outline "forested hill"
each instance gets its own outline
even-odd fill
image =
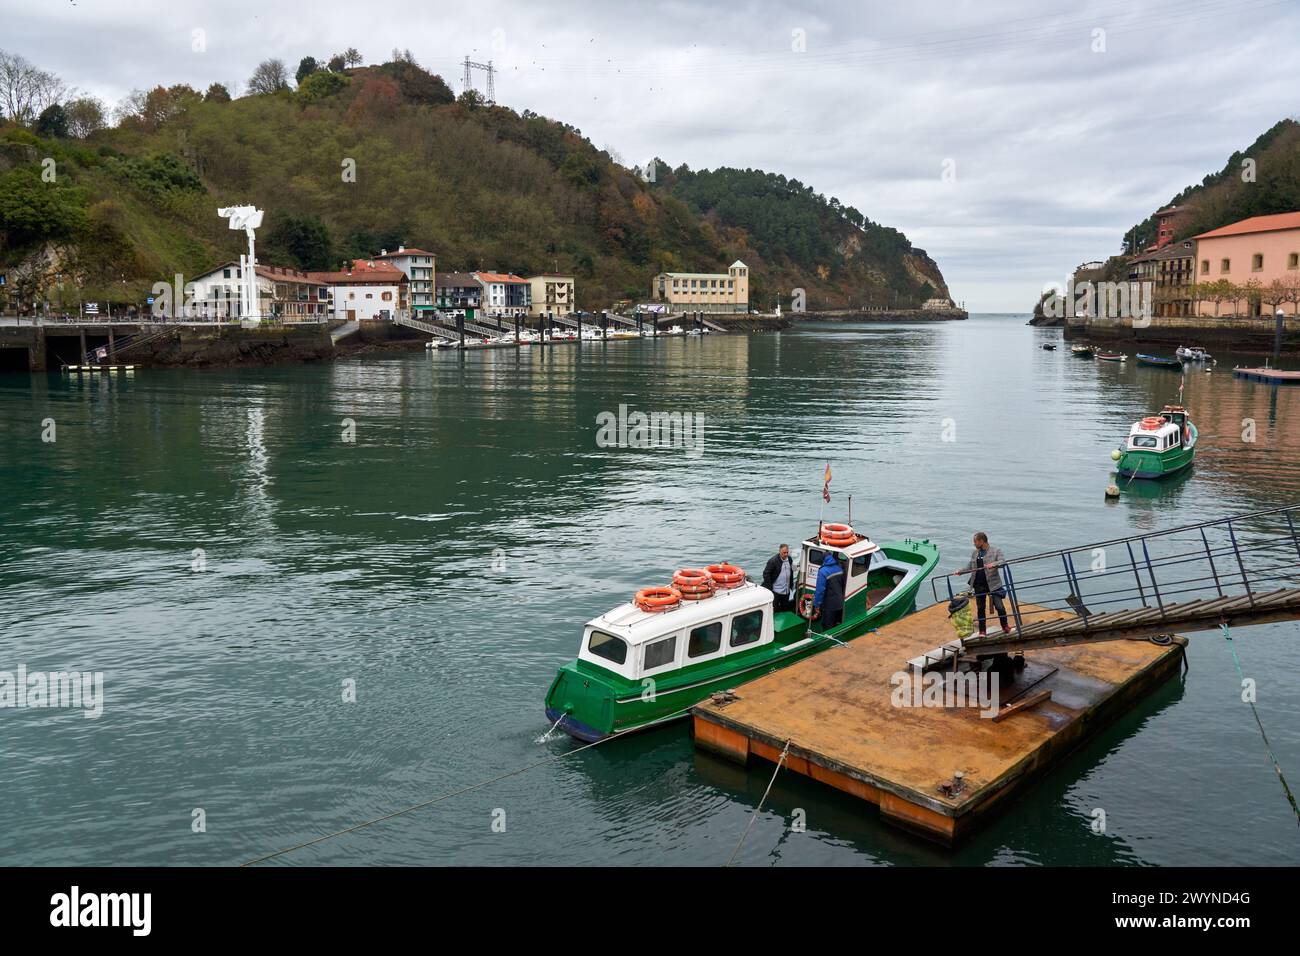
[[[1274,125],[1243,151],[1234,152],[1221,170],[1206,175],[1200,184],[1188,186],[1175,195],[1166,206],[1184,206],[1188,210],[1174,222],[1175,238],[1181,240],[1250,217],[1300,210],[1300,123],[1287,118]],[[1150,216],[1124,234],[1124,250],[1142,248],[1156,240],[1156,223],[1154,209]]]
[[[260,261],[318,270],[402,244],[434,250],[440,270],[572,271],[578,278],[579,306],[598,309],[620,299],[644,300],[658,271],[720,271],[738,257],[752,266],[754,305],[768,308],[798,286],[806,289],[810,309],[889,302],[910,306],[947,289],[936,265],[912,250],[905,237],[795,181],[752,170],[660,170],[655,178],[623,167],[571,126],[530,112],[485,104],[473,91],[458,96],[407,54],[375,67],[346,66],[338,56],[325,68],[304,57],[295,88],[271,60],[259,67],[245,95],[233,99],[219,83],[202,92],[181,85],[132,94],[108,122],[104,106],[84,97],[11,113],[0,121],[0,264],[10,268],[10,295],[42,299],[56,280],[77,287],[71,298],[141,301],[155,281],[197,274],[239,253],[244,240],[215,215],[219,206],[252,203],[268,211],[258,242]]]
[[[727,168],[693,171],[684,166],[660,173],[654,178],[661,188],[684,202],[722,235],[753,250],[745,261],[771,285],[785,291],[815,276],[819,294],[843,303],[887,305],[896,294],[901,303],[949,294],[937,265],[921,250],[916,250],[901,231],[874,223],[855,208],[823,196],[797,180],[759,170]]]

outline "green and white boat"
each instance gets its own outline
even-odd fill
[[[843,525],[826,527],[848,529],[845,538],[820,532],[803,543],[796,571],[798,609],[810,607],[819,569],[827,552],[835,555],[845,572],[844,616],[842,622],[823,633],[815,622],[792,611],[774,612],[772,592],[749,581],[741,571],[727,565],[737,582],[700,599],[673,601],[668,588],[650,589],[585,624],[578,658],[561,667],[546,696],[545,713],[556,727],[583,741],[593,741],[685,717],[692,706],[715,692],[728,690],[902,617],[914,610],[917,590],[939,561],[939,549],[927,540],[908,539],[877,544]],[[667,608],[647,610],[642,596],[653,591],[666,595]]]
[[[1112,459],[1117,462],[1117,473],[1121,478],[1158,479],[1180,473],[1194,462],[1198,433],[1186,409],[1180,405],[1166,405],[1158,415],[1149,416],[1133,424],[1124,445],[1112,453]]]

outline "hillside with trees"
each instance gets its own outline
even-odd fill
[[[268,212],[258,243],[260,262],[322,270],[402,244],[434,250],[440,270],[571,271],[577,276],[580,307],[598,309],[621,299],[645,300],[659,271],[720,271],[738,257],[752,266],[754,305],[768,308],[802,286],[810,308],[918,304],[932,294],[948,294],[938,267],[901,235],[799,182],[753,170],[693,171],[659,165],[655,176],[622,166],[570,125],[524,110],[488,105],[473,90],[456,97],[443,79],[422,68],[408,51],[394,51],[390,61],[366,67],[358,51],[303,57],[295,68],[275,59],[257,65],[240,96],[217,82],[202,91],[181,84],[134,92],[113,108],[76,92],[18,55],[0,53],[0,260],[10,275],[8,295],[28,308],[33,301],[141,303],[155,282],[196,275],[240,253],[245,241],[215,214],[220,205],[255,204]]]
[[[1188,211],[1173,222],[1177,241],[1250,217],[1300,210],[1300,123],[1288,118],[1278,122],[1243,151],[1234,151],[1221,170],[1206,175],[1201,183],[1184,188],[1163,206],[1185,206]],[[1125,233],[1123,248],[1140,250],[1156,239],[1156,218],[1154,209],[1151,215]]]

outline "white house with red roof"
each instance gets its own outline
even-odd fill
[[[531,286],[528,280],[512,273],[476,272],[472,274],[483,287],[482,309],[490,315],[499,316],[528,316],[531,305]]]
[[[399,312],[409,309],[408,296],[409,279],[399,268],[384,261],[358,259],[353,261],[348,269],[332,272],[308,272],[312,281],[328,291],[332,306],[332,317],[346,321],[394,320]]]

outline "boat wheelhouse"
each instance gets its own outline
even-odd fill
[[[1178,473],[1192,464],[1199,434],[1186,409],[1179,405],[1166,405],[1158,415],[1149,416],[1132,425],[1124,445],[1119,451],[1117,471],[1119,477],[1133,479],[1159,479]]]
[[[560,729],[587,742],[685,717],[691,707],[712,693],[724,691],[904,616],[914,609],[917,589],[938,562],[939,550],[927,541],[909,539],[878,544],[844,526],[846,536],[815,535],[803,542],[795,577],[797,607],[810,605],[825,554],[833,554],[844,572],[844,614],[841,623],[826,630],[795,611],[775,611],[772,591],[750,582],[740,569],[727,564],[678,571],[671,586],[643,589],[635,597],[586,623],[577,659],[560,668],[546,696],[546,716]]]
[[[1204,362],[1213,360],[1211,355],[1205,348],[1194,346],[1179,346],[1176,350],[1176,356],[1183,361],[1192,362]]]

